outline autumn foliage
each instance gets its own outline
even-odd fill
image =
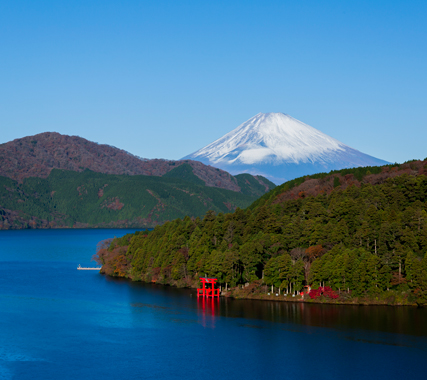
[[[323,287],[319,287],[318,289],[312,289],[309,293],[309,297],[312,299],[317,299],[322,296],[323,296],[330,299],[337,299],[339,296],[331,287],[327,286]]]

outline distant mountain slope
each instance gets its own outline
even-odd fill
[[[346,145],[310,126],[282,113],[259,113],[224,136],[201,149],[183,158],[199,161],[222,169],[234,174],[245,172],[254,175],[261,175],[268,178],[277,184],[300,176],[345,168],[365,166],[374,166],[387,164],[389,162],[362,153]]]
[[[184,164],[167,173],[165,177],[134,175],[119,175],[98,173],[87,170],[80,172],[67,170],[53,169],[47,178],[24,178],[21,183],[6,177],[0,177],[0,229],[45,228],[72,227],[84,228],[89,227],[128,227],[141,228],[152,227],[176,218],[203,216],[209,210],[213,210],[217,213],[233,212],[237,207],[244,208],[250,205],[260,195],[248,194],[212,187],[207,187],[202,180],[194,175],[189,164]],[[180,178],[185,170],[185,178]],[[249,191],[242,186],[245,192]]]
[[[19,181],[31,177],[47,178],[52,169],[62,169],[80,172],[86,169],[96,172],[108,174],[118,174],[156,176],[162,176],[179,166],[185,163],[191,167],[193,172],[206,186],[226,189],[239,192],[241,191],[238,180],[225,171],[205,165],[200,162],[188,160],[182,161],[171,161],[159,159],[142,159],[120,149],[111,146],[98,144],[77,136],[68,136],[53,132],[46,132],[34,136],[30,136],[14,140],[0,145],[0,175]],[[270,181],[261,178],[256,179],[265,185],[266,191],[258,194],[261,195],[275,186]]]

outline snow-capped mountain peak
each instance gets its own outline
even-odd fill
[[[326,135],[312,127],[297,120],[288,115],[281,113],[259,113],[224,136],[191,155],[196,159],[200,156],[208,158],[213,164],[222,162],[230,164],[240,162],[245,164],[268,163],[290,162],[295,163],[314,161],[329,150],[343,150],[346,146],[338,141]]]
[[[285,179],[295,178],[289,171],[295,172],[295,165],[300,167],[303,175],[328,170],[359,166],[379,165],[387,162],[379,160],[355,150],[333,138],[310,126],[286,114],[280,113],[259,113],[222,137],[185,158],[201,161],[228,171],[232,173],[245,172],[264,175],[277,183]]]

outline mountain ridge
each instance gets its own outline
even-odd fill
[[[233,176],[222,170],[192,160],[171,161],[158,159],[150,160],[137,157],[123,150],[107,145],[101,145],[76,136],[67,136],[52,131],[0,144],[0,229],[47,228],[88,228],[115,227],[150,228],[175,218],[201,217],[209,210],[225,213],[249,206],[252,202],[276,186],[265,178],[242,174]]]
[[[131,175],[162,176],[179,166],[185,163],[190,165],[195,175],[199,178],[209,187],[216,187],[239,192],[241,191],[237,179],[225,171],[193,160],[181,160],[177,161],[161,159],[147,159],[141,158],[121,149],[108,145],[95,143],[78,136],[63,135],[56,132],[45,132],[36,135],[23,137],[0,145],[0,176],[8,177],[19,182],[26,178],[32,177],[47,178],[52,169],[64,169],[79,172],[88,169],[99,173],[120,175],[124,174]],[[257,181],[262,183],[266,187],[266,191],[272,188],[273,183],[258,177]]]

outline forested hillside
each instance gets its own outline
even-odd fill
[[[310,297],[332,302],[355,302],[424,305],[427,301],[427,180],[425,173],[427,162],[416,161],[403,164],[380,167],[351,169],[301,178],[288,182],[268,193],[245,210],[237,209],[234,213],[226,214],[210,211],[202,218],[178,219],[157,227],[150,233],[141,233],[114,240],[98,251],[97,260],[102,264],[104,273],[140,280],[182,286],[195,286],[198,276],[216,276],[223,287],[232,288],[231,295],[246,297],[262,297],[272,287],[274,293],[298,295],[307,284],[318,290],[310,292]]]
[[[236,176],[236,181],[240,187],[240,192],[206,186],[202,180],[194,174],[191,166],[184,163],[162,177],[135,175],[112,175],[94,172],[87,170],[80,173],[67,170],[53,169],[47,178],[26,178],[20,183],[7,177],[0,177],[0,229],[81,227],[133,227],[137,228],[152,227],[177,218],[184,218],[187,214],[194,217],[201,216],[211,209],[219,213],[233,212],[237,207],[246,207],[266,191],[265,186],[249,175]]]
[[[41,178],[47,178],[53,169],[57,169],[81,172],[87,169],[98,173],[122,175],[139,175],[160,177],[174,171],[176,176],[176,169],[181,166],[190,167],[191,174],[197,177],[206,186],[220,188],[245,193],[241,188],[242,181],[226,172],[217,168],[206,165],[198,161],[188,160],[175,161],[160,159],[144,159],[112,146],[96,143],[77,136],[62,135],[55,132],[47,132],[14,140],[0,145],[0,176],[8,177],[21,183],[26,178],[34,177]],[[252,176],[247,174],[251,182],[256,182],[258,187],[262,187],[263,191],[258,196],[275,187],[275,185],[261,176]]]

